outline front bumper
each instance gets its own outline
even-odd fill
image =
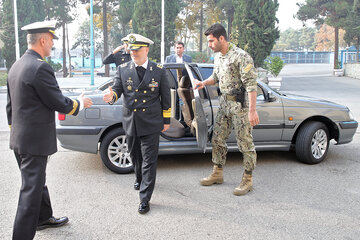
[[[358,126],[358,122],[354,120],[355,121],[348,121],[338,122],[337,124],[339,128],[339,138],[337,142],[337,144],[343,144],[348,143],[352,141],[353,137],[356,132]]]

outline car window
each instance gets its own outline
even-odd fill
[[[259,84],[257,87],[257,101],[264,101],[265,99],[264,95],[263,90],[260,86]]]
[[[103,91],[107,89],[108,89],[108,87],[113,85],[114,83],[114,78],[113,78],[108,81],[102,84],[97,88],[102,91]]]
[[[202,76],[203,80],[205,80],[211,76],[213,71],[213,68],[205,67],[199,67],[200,72]]]

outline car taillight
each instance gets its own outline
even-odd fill
[[[66,116],[65,114],[59,113],[58,114],[58,120],[63,121],[65,120]]]

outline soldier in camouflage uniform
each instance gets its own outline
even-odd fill
[[[213,171],[208,177],[201,179],[200,183],[204,186],[209,186],[215,184],[221,184],[223,181],[223,167],[225,164],[227,151],[226,140],[234,127],[238,148],[243,154],[243,165],[245,170],[240,185],[232,192],[236,195],[243,195],[252,190],[252,172],[256,165],[256,153],[253,141],[252,132],[252,127],[259,123],[259,118],[256,109],[257,72],[253,65],[253,61],[251,57],[248,53],[232,44],[227,41],[226,31],[223,26],[217,23],[213,25],[205,32],[209,46],[215,53],[214,70],[213,74],[209,78],[202,82],[197,81],[194,87],[200,89],[207,85],[218,84],[221,92],[220,101],[220,107],[218,112],[216,118],[212,140],[212,160],[214,164]]]

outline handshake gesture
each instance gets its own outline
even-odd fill
[[[83,101],[84,105],[84,108],[88,108],[92,106],[93,102],[92,102],[91,98],[87,97],[84,97],[84,94],[86,93],[82,93],[78,98],[78,99]]]
[[[113,100],[114,93],[111,86],[109,86],[108,90],[110,91],[103,96],[103,100],[108,103],[109,102]]]

